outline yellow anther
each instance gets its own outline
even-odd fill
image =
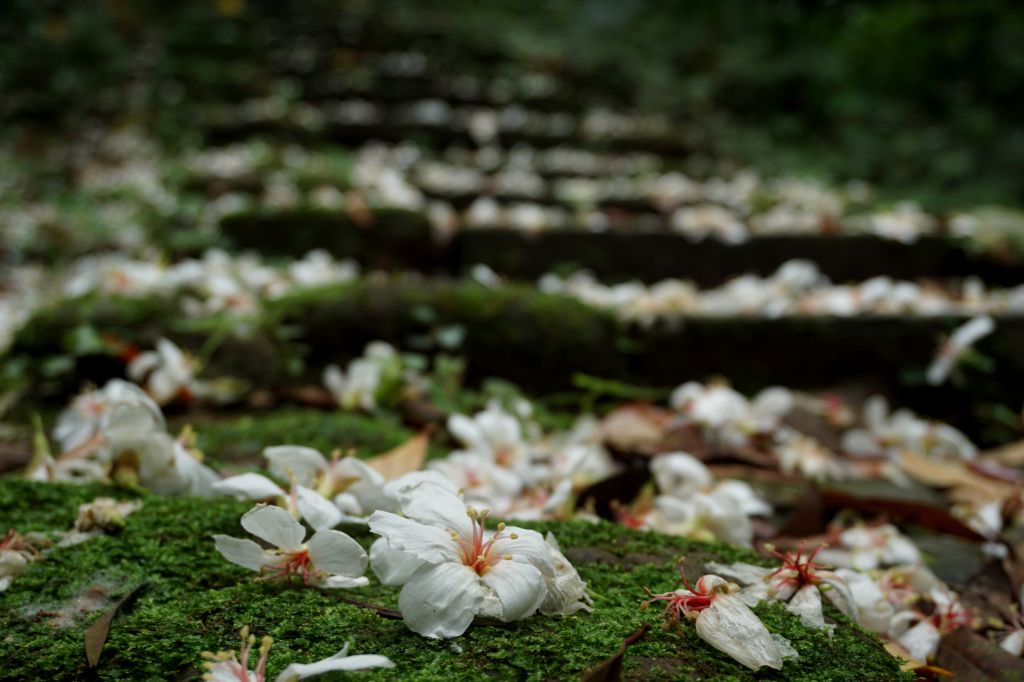
[[[249,635],[249,637],[245,639],[247,643],[250,647],[254,644],[256,640],[255,635]]]
[[[243,641],[248,639],[250,631],[249,627],[250,626],[246,625],[241,628],[240,632],[240,636]]]
[[[471,508],[467,508],[467,514],[470,518],[474,519],[477,517],[478,513],[475,509],[470,507]]]
[[[763,546],[764,550],[768,552],[774,552],[776,548],[772,543],[765,543]]]
[[[511,533],[510,536],[511,539],[514,540],[518,539],[519,535],[515,533]]]
[[[510,554],[506,554],[501,557],[505,560],[509,560],[509,561],[513,559],[513,556]]]
[[[506,528],[506,524],[503,522],[498,524],[498,528],[497,526],[499,532],[504,530]]]

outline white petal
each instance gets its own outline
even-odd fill
[[[381,583],[388,586],[400,586],[405,584],[413,574],[426,563],[411,554],[391,549],[385,538],[378,538],[371,546],[369,557],[371,566]]]
[[[768,630],[752,611],[736,598],[726,595],[718,595],[713,600],[711,606],[700,612],[695,625],[698,635],[712,646],[753,671],[765,666],[775,669],[782,669],[783,660],[779,649]]]
[[[1016,630],[1003,639],[999,646],[1004,650],[1015,656],[1020,657],[1024,651],[1024,630]]]
[[[926,661],[928,657],[934,654],[938,646],[941,636],[937,628],[927,621],[922,621],[898,637],[898,641],[916,660]]]
[[[523,619],[533,614],[544,600],[547,594],[546,584],[540,571],[531,564],[501,560],[487,571],[482,577],[482,581],[493,590],[501,604],[500,620],[507,622]]]
[[[306,530],[285,510],[277,506],[259,505],[244,514],[240,522],[243,528],[250,533],[267,542],[283,549],[295,549],[301,546]]]
[[[484,590],[475,571],[460,563],[448,563],[425,566],[415,573],[402,589],[399,598],[399,608],[408,627],[419,634],[430,638],[443,638],[459,636],[468,628],[478,610],[484,595]]]
[[[821,594],[816,585],[806,585],[797,591],[795,595],[788,601],[787,610],[799,616],[805,626],[817,628],[823,628],[825,624],[822,608]]]
[[[394,663],[385,656],[377,655],[363,655],[347,656],[348,645],[346,644],[342,651],[328,658],[309,664],[290,664],[275,678],[275,682],[294,682],[298,680],[332,671],[351,671],[375,668],[394,668]]]
[[[715,562],[710,562],[706,564],[705,569],[708,573],[716,574],[727,578],[742,585],[753,585],[759,583],[764,583],[764,580],[774,569],[744,563],[740,562],[731,564],[723,564]]]
[[[948,377],[957,361],[957,357],[951,355],[943,354],[936,357],[929,365],[926,371],[926,380],[929,385],[937,386],[943,383]]]
[[[995,323],[991,317],[987,315],[981,315],[970,320],[954,331],[950,338],[951,343],[961,348],[969,346],[995,330]]]
[[[830,589],[823,590],[824,595],[846,616],[859,623],[859,617],[855,599],[850,587],[844,579],[837,574],[827,571],[818,571],[818,575]]]
[[[464,538],[472,537],[473,523],[468,515],[466,505],[458,495],[442,488],[425,483],[406,496],[402,503],[402,509],[409,518],[424,524],[444,530],[451,529]]]
[[[465,415],[459,414],[454,414],[449,417],[447,424],[448,431],[468,449],[483,453],[489,452],[490,448],[485,435],[477,422]]]
[[[267,477],[256,473],[246,473],[227,478],[217,482],[212,487],[213,492],[241,497],[252,500],[261,500],[287,496],[286,492],[279,486]]]
[[[299,485],[312,486],[318,474],[327,468],[327,462],[324,456],[318,451],[312,448],[293,445],[283,445],[264,448],[263,454],[268,462],[268,469],[274,475],[284,480],[289,480],[289,471],[294,475]]]
[[[368,560],[365,550],[356,541],[346,534],[335,530],[321,530],[316,532],[308,542],[307,546],[310,558],[317,569],[331,574],[352,577],[362,576],[365,571]]]
[[[857,457],[874,457],[883,454],[883,451],[875,437],[868,431],[864,429],[852,429],[842,434],[841,443],[842,451],[849,455]]]
[[[392,549],[409,553],[421,560],[431,563],[451,562],[459,560],[455,545],[450,535],[440,528],[425,525],[389,512],[377,511],[369,519],[369,527],[372,532],[385,538]]]
[[[553,575],[554,571],[551,560],[550,550],[543,537],[536,531],[509,526],[502,533],[502,538],[493,543],[492,552],[498,555],[512,555],[512,561],[532,564],[547,576]],[[515,535],[515,540],[511,537]]]
[[[344,589],[366,587],[369,583],[368,577],[363,576],[357,577],[356,578],[338,575],[331,575],[319,580],[316,584],[317,586],[328,589]]]
[[[272,555],[259,545],[251,540],[232,537],[218,534],[214,535],[215,547],[226,560],[254,571],[260,571]]]
[[[312,489],[297,485],[297,508],[303,519],[316,531],[332,528],[342,521],[342,513],[335,504]]]

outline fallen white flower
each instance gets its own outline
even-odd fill
[[[241,517],[241,525],[245,530],[276,548],[267,550],[252,540],[214,534],[216,548],[227,560],[261,574],[261,579],[288,579],[293,576],[300,578],[305,584],[328,588],[342,588],[361,587],[369,583],[364,574],[367,564],[367,555],[360,545],[347,534],[334,530],[317,530],[305,544],[306,529],[285,510],[276,506],[258,505]]]
[[[703,575],[693,587],[686,581],[681,560],[679,569],[684,588],[661,594],[650,593],[651,599],[644,603],[645,607],[656,601],[665,601],[665,629],[678,625],[682,618],[693,621],[698,634],[704,641],[748,668],[755,671],[766,666],[777,670],[782,668],[786,659],[798,658],[798,654],[786,638],[770,632],[751,609],[735,596],[740,587],[714,574]]]
[[[935,357],[927,369],[926,376],[928,383],[934,386],[940,385],[945,381],[961,359],[969,352],[975,343],[995,330],[995,324],[992,318],[986,314],[971,319],[956,329],[945,342],[941,344]]]

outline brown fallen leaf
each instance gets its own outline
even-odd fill
[[[88,664],[91,669],[98,666],[101,654],[109,633],[110,626],[117,612],[140,592],[147,583],[142,583],[133,588],[98,618],[86,631],[84,635],[84,642]]]
[[[660,446],[675,415],[672,411],[647,403],[638,403],[625,404],[615,409],[602,420],[601,431],[604,442],[613,450],[624,453],[651,456],[662,451]]]
[[[935,658],[936,665],[952,672],[958,682],[1016,681],[1024,679],[1024,660],[1010,654],[999,647],[996,643],[965,628],[961,628],[944,636],[940,642]]]
[[[427,454],[429,442],[429,430],[425,429],[390,451],[365,460],[366,463],[377,471],[388,480],[393,480],[405,474],[422,469]]]
[[[311,385],[306,385],[289,388],[283,391],[283,396],[289,400],[307,406],[325,408],[337,408],[337,401],[329,391],[322,387]]]
[[[618,650],[612,656],[595,666],[584,671],[581,676],[581,682],[618,682],[622,677],[622,659],[628,647],[644,637],[650,628],[650,624],[645,624],[636,631],[624,639]]]
[[[877,497],[859,497],[832,489],[827,489],[822,492],[824,502],[827,508],[840,510],[846,508],[857,511],[883,515],[907,523],[915,524],[931,530],[978,542],[985,542],[986,538],[960,520],[950,514],[948,510],[921,502]]]
[[[899,464],[903,471],[921,483],[934,488],[948,488],[956,501],[985,503],[1002,500],[1015,493],[1017,487],[1012,483],[996,479],[978,472],[973,468],[962,462],[934,460],[910,451],[903,451],[899,457]]]

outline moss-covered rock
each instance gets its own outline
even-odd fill
[[[536,523],[538,531],[553,530],[595,595],[594,613],[558,618],[535,617],[510,625],[474,625],[465,636],[448,642],[423,639],[369,605],[388,608],[396,604],[397,591],[372,581],[369,588],[336,592],[252,581],[252,574],[221,559],[210,539],[211,533],[243,534],[237,521],[248,505],[224,498],[202,501],[141,496],[145,506],[130,517],[120,534],[98,537],[77,546],[50,550],[0,595],[0,658],[9,679],[80,679],[93,675],[86,669],[84,630],[123,594],[141,585],[136,598],[115,617],[95,676],[105,680],[197,679],[201,651],[233,648],[242,625],[275,638],[268,667],[273,674],[291,661],[307,662],[331,655],[350,640],[353,653],[381,653],[395,660],[396,669],[366,673],[367,677],[383,679],[571,679],[612,655],[625,637],[661,617],[654,611],[640,610],[644,585],[662,591],[676,587],[676,559],[686,553],[694,573],[710,557],[721,560],[754,559],[747,551],[633,531],[606,523]],[[808,629],[779,605],[763,605],[756,610],[771,630],[790,638],[802,657],[776,672],[754,675],[704,643],[687,623],[680,634],[654,627],[624,654],[624,672],[627,679],[765,679],[870,681],[902,679],[897,664],[874,638],[830,609],[828,616],[838,624],[834,638]],[[133,498],[136,494],[98,486],[49,485],[9,480],[0,483],[0,519],[22,532],[67,529],[73,521],[77,505],[101,494]],[[364,528],[345,528],[365,546],[373,540]]]

